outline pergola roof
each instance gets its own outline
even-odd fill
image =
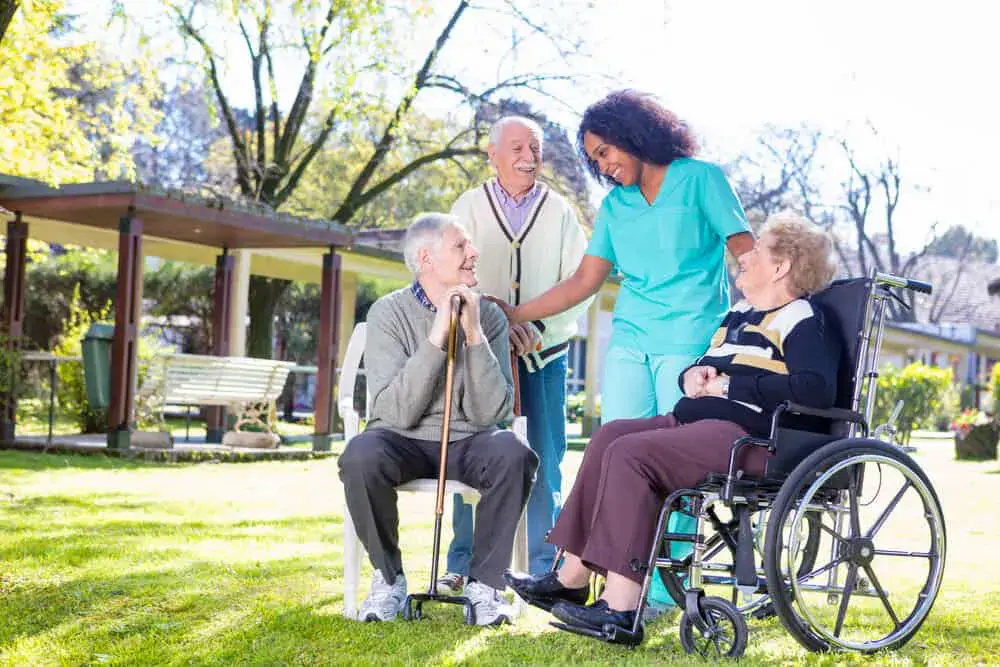
[[[169,240],[229,249],[272,248],[292,248],[344,246],[352,244],[352,233],[344,226],[336,223],[277,213],[267,207],[221,199],[211,200],[200,196],[149,188],[131,182],[104,182],[64,185],[55,189],[37,181],[0,176],[0,206],[27,216],[116,231],[121,218],[130,213],[143,222],[143,234]]]

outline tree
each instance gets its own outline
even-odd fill
[[[30,10],[14,14],[0,44],[0,107],[0,162],[7,173],[54,182],[92,180],[96,174],[109,178],[132,176],[131,150],[134,139],[151,131],[157,115],[150,107],[150,100],[157,95],[157,88],[147,84],[151,79],[145,60],[126,61],[105,53],[93,42],[80,42],[75,38],[72,18],[63,12],[63,0],[33,0]]]
[[[154,131],[154,137],[138,141],[134,151],[137,175],[140,181],[167,189],[190,189],[209,192],[219,197],[226,189],[225,181],[207,170],[210,155],[214,145],[227,139],[227,133],[212,109],[212,91],[201,83],[180,82],[167,88],[153,106],[162,116]],[[249,127],[250,118],[246,117],[239,120],[242,127]]]
[[[954,258],[960,260],[973,259],[995,264],[998,256],[998,244],[996,240],[976,236],[962,225],[956,225],[949,228],[942,234],[929,243],[927,251],[929,255]]]
[[[340,127],[356,128],[366,123],[373,138],[361,154],[360,165],[330,217],[341,224],[351,223],[364,208],[416,172],[434,163],[482,153],[484,122],[477,111],[512,90],[539,92],[547,81],[568,81],[574,77],[566,72],[520,71],[483,85],[463,81],[460,74],[443,66],[442,54],[462,21],[472,13],[519,22],[528,36],[540,36],[559,46],[562,57],[577,51],[567,30],[551,30],[542,22],[532,21],[510,0],[472,9],[468,0],[457,1],[425,55],[414,64],[391,61],[396,54],[388,45],[405,39],[400,26],[407,14],[388,8],[383,1],[308,0],[232,3],[219,0],[191,0],[184,6],[177,0],[165,0],[183,36],[195,45],[230,139],[234,184],[241,196],[278,208],[290,203],[306,172],[312,167],[327,141]],[[468,125],[446,140],[409,136],[404,132],[419,94],[427,89],[451,94],[472,111]],[[251,76],[244,90],[253,94],[252,127],[249,132],[239,124],[231,89],[222,84],[226,55],[211,19],[238,29]],[[289,282],[254,276],[251,280],[249,353],[256,356],[270,355],[275,307]],[[286,62],[300,62],[302,74],[291,105],[282,105],[278,93],[291,67],[274,67],[279,52]],[[409,160],[390,170],[385,165],[402,144],[421,149]],[[515,38],[509,51],[523,48],[529,37]],[[391,110],[383,120],[372,122],[385,107]]]

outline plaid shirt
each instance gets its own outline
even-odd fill
[[[418,281],[414,281],[411,286],[411,290],[415,297],[422,306],[433,312],[437,312],[435,305],[431,302],[423,288]]]

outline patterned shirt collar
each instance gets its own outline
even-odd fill
[[[433,312],[437,313],[435,305],[431,302],[423,288],[416,279],[411,286],[411,290],[415,297],[422,306]]]

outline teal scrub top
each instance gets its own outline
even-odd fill
[[[716,164],[681,157],[670,164],[653,205],[647,203],[638,186],[616,186],[606,196],[597,215],[587,254],[609,260],[622,277],[613,317],[611,344],[636,349],[647,354],[699,354],[705,350],[712,335],[730,306],[729,284],[725,263],[725,241],[730,236],[750,230],[741,205],[722,169]]]

